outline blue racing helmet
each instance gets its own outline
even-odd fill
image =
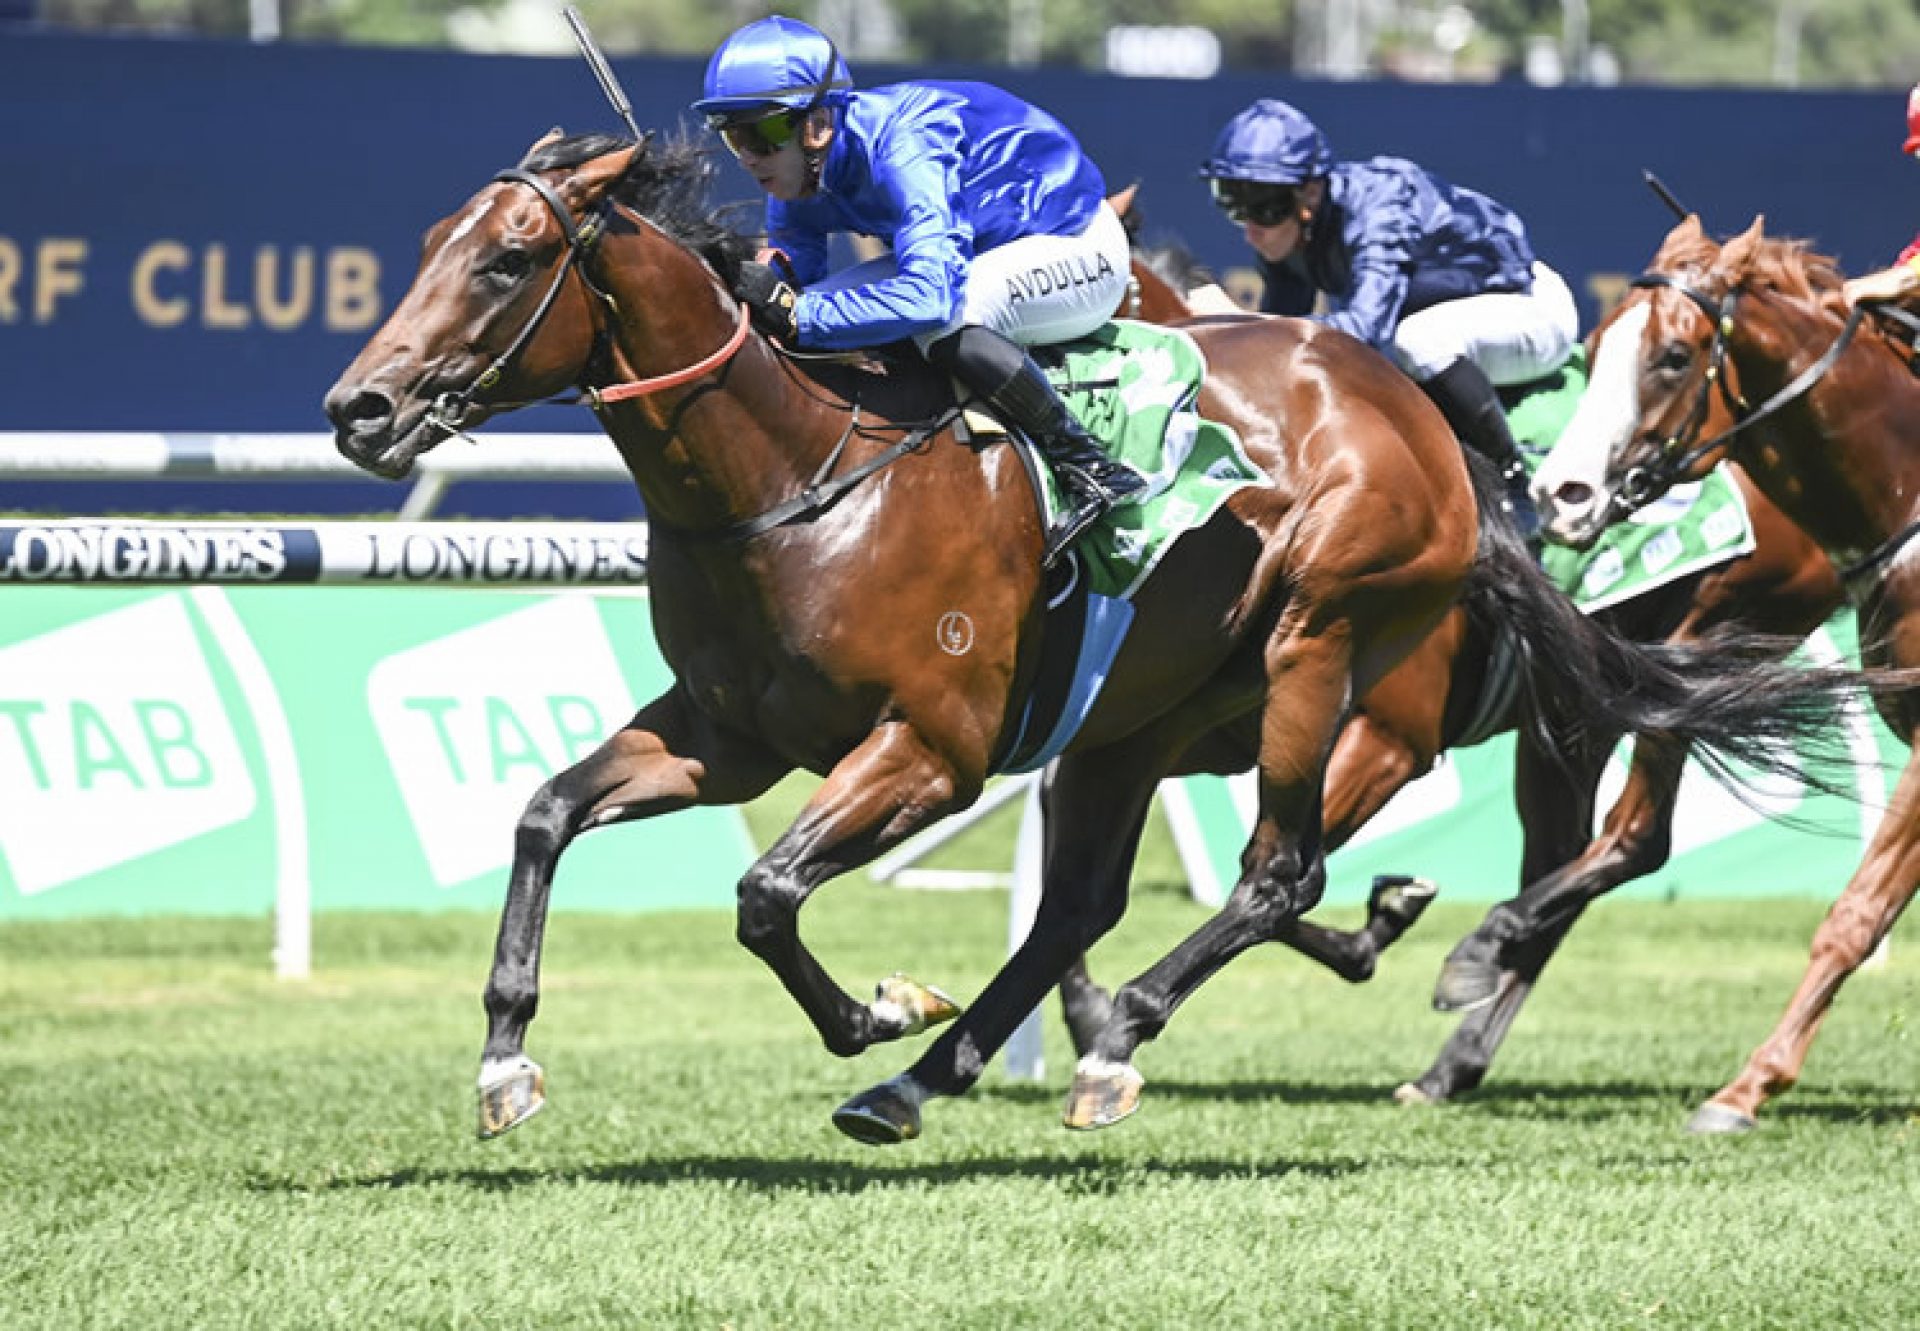
[[[825,34],[798,20],[776,15],[748,24],[732,34],[712,55],[705,73],[702,98],[692,104],[692,110],[713,122],[737,117],[744,118],[782,108],[796,112],[841,103],[853,85],[849,69]]]
[[[1328,174],[1336,160],[1329,143],[1314,123],[1293,106],[1276,99],[1260,99],[1234,117],[1220,133],[1200,173],[1203,177],[1288,186]]]

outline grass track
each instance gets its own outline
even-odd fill
[[[0,1255],[0,1327],[1184,1327],[1913,1326],[1920,1292],[1920,1120],[1915,1114],[1920,967],[1910,946],[1847,989],[1798,1089],[1751,1139],[1696,1141],[1678,1131],[1685,1114],[1770,1024],[1802,964],[1818,904],[1617,904],[1596,911],[1516,1032],[1493,1081],[1470,1103],[1433,1111],[1399,1110],[1386,1092],[1431,1057],[1448,1025],[1424,1006],[1439,957],[1477,912],[1439,905],[1370,986],[1355,990],[1272,950],[1245,959],[1198,997],[1140,1062],[1150,1081],[1142,1114],[1108,1133],[1072,1136],[1056,1126],[1068,1052],[1057,1024],[1047,1032],[1053,1073],[1044,1089],[989,1078],[972,1098],[931,1107],[924,1141],[882,1152],[844,1141],[826,1121],[839,1098],[903,1066],[899,1047],[842,1064],[822,1052],[792,1005],[732,939],[726,915],[553,919],[545,1003],[530,1048],[550,1071],[550,1111],[499,1143],[473,1141],[471,1096],[490,919],[323,917],[316,979],[284,986],[269,977],[264,923],[13,925],[0,931],[0,1183],[8,1224]],[[968,995],[994,965],[1005,922],[998,894],[907,894],[849,882],[809,907],[806,930],[828,964],[854,984],[899,965]],[[1096,960],[1101,975],[1131,974],[1198,916],[1176,893],[1149,891]]]

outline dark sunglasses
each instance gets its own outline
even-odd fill
[[[728,149],[737,157],[751,156],[762,157],[775,153],[792,141],[802,113],[783,109],[751,120],[739,120],[717,115],[706,118],[709,127],[718,132]]]
[[[1214,178],[1209,181],[1215,204],[1234,225],[1276,226],[1296,216],[1298,204],[1297,193],[1290,188],[1270,186],[1254,186],[1249,188],[1245,183]]]

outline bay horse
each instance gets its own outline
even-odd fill
[[[1597,788],[1616,736],[1597,734],[1550,754],[1524,726],[1517,736],[1515,791],[1524,838],[1517,899],[1497,907],[1448,957],[1435,993],[1435,1006],[1464,1016],[1428,1070],[1394,1091],[1401,1103],[1438,1103],[1478,1087],[1551,956],[1587,905],[1666,864],[1687,746],[1654,734],[1635,738],[1624,788],[1593,835]],[[1512,707],[1487,712],[1489,689],[1496,690],[1503,626],[1468,599],[1453,608],[1426,639],[1357,701],[1327,765],[1323,837],[1329,854],[1346,843],[1446,749],[1479,742],[1516,725]],[[1827,620],[1843,599],[1832,561],[1736,465],[1732,470],[1754,528],[1753,552],[1599,612],[1609,629],[1632,640],[1700,645],[1729,630],[1799,641]],[[1432,886],[1416,880],[1376,883],[1363,926],[1349,932],[1298,919],[1276,939],[1355,984],[1370,979],[1381,954],[1401,937],[1433,898]],[[1135,250],[1135,318],[1180,325],[1196,317],[1179,254]],[[1083,960],[1062,984],[1063,1013],[1077,1052],[1088,1049],[1108,1017],[1109,997],[1089,976]],[[1708,429],[1733,424],[1716,397]]]
[[[754,798],[797,767],[826,780],[738,886],[737,937],[774,972],[833,1054],[849,1056],[952,1014],[936,992],[908,983],[862,1004],[831,978],[799,939],[797,913],[816,888],[976,798],[1019,721],[1043,622],[1041,517],[1015,449],[957,437],[949,387],[910,359],[872,367],[800,362],[756,333],[731,287],[749,243],[715,220],[705,201],[711,159],[692,144],[595,136],[547,138],[428,231],[414,283],[325,398],[341,452],[373,475],[401,479],[424,451],[493,414],[575,388],[584,392],[646,501],[654,633],[675,680],[590,756],[543,784],[522,815],[484,1003],[489,1022],[478,1085],[482,1136],[508,1131],[545,1105],[544,1073],[523,1048],[537,1004],[540,949],[556,860],[579,833],[627,820]],[[1236,432],[1263,476],[1177,544],[1134,598],[1135,623],[1096,706],[1043,783],[1045,890],[1030,937],[907,1073],[853,1097],[833,1115],[842,1131],[877,1144],[918,1136],[924,1101],[963,1092],[1065,968],[1121,917],[1129,868],[1155,787],[1168,773],[1253,754],[1262,779],[1258,816],[1231,901],[1156,971],[1115,998],[1115,1021],[1137,1039],[1232,955],[1272,936],[1316,901],[1323,882],[1319,792],[1327,756],[1348,706],[1427,635],[1469,584],[1488,584],[1542,646],[1535,673],[1597,725],[1675,730],[1766,766],[1778,738],[1830,723],[1841,682],[1724,656],[1647,655],[1590,627],[1546,584],[1511,531],[1477,523],[1470,478],[1443,418],[1399,371],[1358,342],[1301,322],[1247,319],[1194,330],[1209,369],[1200,409]],[[1083,1070],[1077,1094],[1137,1094],[1137,1073],[1112,1061]]]
[[[1603,525],[1728,455],[1831,557],[1856,608],[1863,658],[1909,672],[1920,664],[1920,561],[1910,540],[1920,528],[1920,385],[1901,350],[1875,326],[1847,316],[1836,266],[1800,241],[1765,237],[1762,219],[1722,246],[1691,215],[1668,234],[1648,270],[1594,336],[1594,372],[1588,395],[1534,485],[1549,537],[1575,546],[1591,540]],[[1882,719],[1909,746],[1910,756],[1861,863],[1814,935],[1810,963],[1780,1022],[1737,1075],[1697,1109],[1688,1126],[1706,1133],[1750,1131],[1762,1106],[1797,1082],[1807,1051],[1840,986],[1886,935],[1920,884],[1920,766],[1911,753],[1920,719],[1920,690],[1909,688],[1874,697]],[[1735,423],[1715,430],[1708,419],[1716,399],[1727,407]]]

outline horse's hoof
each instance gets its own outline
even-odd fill
[[[1496,965],[1479,961],[1450,958],[1443,964],[1432,999],[1433,1009],[1443,1012],[1471,1012],[1489,1004],[1498,996],[1505,978],[1504,972]]]
[[[1756,1120],[1751,1116],[1710,1100],[1701,1105],[1688,1120],[1685,1130],[1696,1135],[1731,1135],[1749,1132],[1757,1128]]]
[[[915,1035],[957,1017],[962,1010],[953,999],[938,988],[920,983],[898,971],[876,985],[874,1002],[869,1006],[874,1018],[887,1033],[887,1038],[902,1038]]]
[[[1111,1062],[1089,1054],[1078,1062],[1063,1118],[1064,1126],[1076,1130],[1089,1130],[1114,1125],[1137,1111],[1144,1077],[1130,1064]]]
[[[1438,894],[1439,886],[1430,880],[1402,875],[1376,875],[1369,898],[1369,917],[1386,918],[1402,932],[1413,925]]]
[[[1444,1103],[1444,1097],[1431,1093],[1416,1082],[1405,1082],[1394,1089],[1392,1099],[1399,1105],[1413,1107],[1425,1107],[1434,1106]]]
[[[920,1136],[921,1120],[918,1099],[904,1083],[905,1077],[898,1077],[851,1097],[833,1112],[833,1124],[849,1137],[869,1145],[882,1146],[899,1144]]]
[[[483,1064],[478,1085],[479,1139],[486,1140],[497,1137],[527,1121],[545,1107],[544,1070],[524,1055],[497,1064]]]

